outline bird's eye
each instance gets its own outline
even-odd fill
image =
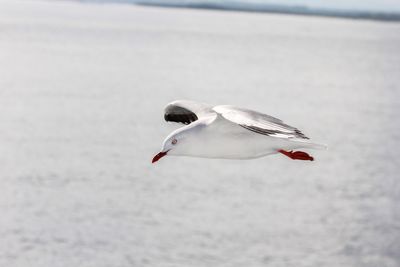
[[[171,143],[174,145],[177,144],[177,140],[175,139],[173,139]]]

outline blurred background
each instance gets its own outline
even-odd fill
[[[400,267],[400,140],[400,52],[400,3],[394,0],[344,1],[191,1],[138,1],[134,2],[120,1],[26,1],[0,0],[0,7],[0,266],[30,266],[41,267],[74,266],[183,266],[188,267],[213,266],[334,267],[339,266]],[[151,159],[158,152],[165,137],[175,126],[163,122],[163,107],[175,99],[188,99],[214,104],[230,104],[250,108],[278,117],[300,129],[314,141],[328,144],[328,151],[312,151],[315,162],[293,161],[280,155],[245,161],[167,157],[152,166]]]

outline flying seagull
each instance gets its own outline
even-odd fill
[[[168,104],[165,109],[164,117],[166,121],[180,123],[186,125],[174,131],[164,140],[161,151],[152,160],[152,164],[167,155],[200,157],[209,158],[240,159],[251,159],[273,154],[280,153],[294,160],[307,160],[314,161],[313,157],[302,151],[292,151],[295,149],[302,148],[325,149],[325,145],[310,142],[309,138],[296,128],[286,124],[281,120],[271,116],[254,111],[229,105],[220,105],[214,106],[187,100],[178,100]]]

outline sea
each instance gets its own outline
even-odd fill
[[[399,267],[400,261],[400,23],[392,22],[256,13],[149,7],[118,3],[84,3],[76,1],[25,1],[1,0],[0,8],[0,266],[11,267],[208,267]],[[154,165],[150,160],[160,150],[164,137],[180,126],[164,122],[163,110],[166,104],[177,99],[187,99],[213,104],[231,104],[256,110],[277,117],[298,128],[315,142],[327,144],[328,150],[307,150],[316,161],[294,161],[282,155],[274,155],[253,160],[226,160],[166,156]]]

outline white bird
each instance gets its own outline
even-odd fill
[[[275,118],[271,116],[247,109],[226,105],[210,106],[212,105],[185,100],[178,100],[166,105],[164,117],[166,121],[175,122],[186,124],[185,126],[174,131],[164,140],[161,151],[153,158],[152,163],[167,155],[212,158],[237,159],[251,159],[273,154],[280,153],[287,156],[292,159],[301,160],[313,160],[313,157],[306,153],[301,151],[292,151],[293,149],[304,148],[325,149],[325,145],[310,142],[308,137],[296,128],[283,123],[282,120]]]

